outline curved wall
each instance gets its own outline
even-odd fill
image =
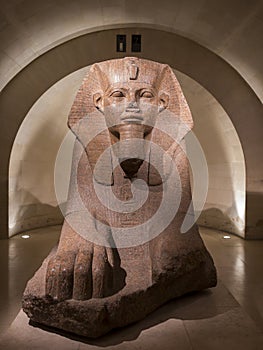
[[[243,149],[246,161],[247,179],[247,195],[251,193],[259,199],[262,192],[262,170],[261,153],[263,141],[261,137],[262,123],[262,105],[253,91],[236,71],[224,61],[208,50],[192,41],[175,34],[147,28],[141,28],[140,32],[143,36],[143,50],[140,55],[146,58],[167,63],[188,75],[203,86],[217,99],[231,119],[238,133]],[[139,29],[123,28],[93,33],[77,38],[55,48],[35,60],[11,81],[2,92],[0,97],[1,115],[8,116],[7,122],[2,125],[0,141],[0,154],[3,164],[0,175],[0,186],[2,193],[1,204],[1,236],[6,238],[8,214],[7,210],[8,196],[8,173],[9,157],[14,138],[21,122],[36,100],[51,86],[58,80],[79,68],[84,67],[94,62],[123,56],[115,53],[115,33],[124,33],[130,35]],[[248,223],[247,232],[253,236],[262,221],[262,211],[259,205],[256,212],[252,202],[247,201],[247,209],[246,216]],[[253,125],[253,132],[249,129],[248,125]],[[128,51],[126,55],[132,55]],[[158,48],[155,43],[159,43]]]
[[[67,117],[77,91],[88,68],[83,68],[60,80],[41,96],[28,113],[20,127],[13,145],[10,161],[9,176],[9,235],[11,236],[21,231],[51,224],[61,223],[63,218],[58,207],[54,185],[54,170],[57,152],[67,132],[71,134],[67,127]],[[234,128],[229,118],[217,101],[203,88],[197,83],[182,73],[176,72],[192,112],[195,126],[193,130],[202,146],[208,164],[209,178],[208,194],[203,213],[199,219],[200,224],[244,235],[245,180],[244,159],[241,146]],[[72,150],[75,136],[71,135],[73,141],[69,146],[63,162],[60,180],[66,188],[68,188]]]
[[[87,69],[72,74],[58,82],[45,92],[36,102],[25,117],[19,129],[14,142],[10,158],[9,173],[9,237],[19,232],[48,225],[61,224],[63,219],[62,215],[58,206],[56,195],[54,188],[54,169],[58,150],[63,139],[68,130],[67,125],[67,117],[77,91]],[[70,167],[71,160],[70,155],[65,164],[65,173],[61,177],[67,177]]]
[[[207,197],[197,224],[217,229],[237,234],[244,238],[245,232],[245,214],[246,192],[246,183],[245,160],[241,144],[237,133],[229,117],[215,98],[199,84],[182,73],[176,72],[192,112],[194,122],[194,126],[193,130],[199,141],[204,152],[208,168],[209,180]],[[198,206],[199,199],[193,190],[193,202]],[[192,156],[196,155],[195,148]],[[188,146],[188,153],[192,151]],[[185,141],[188,142],[188,136]],[[200,186],[197,182],[195,185]]]

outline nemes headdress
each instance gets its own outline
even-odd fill
[[[129,84],[130,82],[147,84],[155,89],[159,95],[164,94],[168,96],[169,100],[165,114],[161,111],[156,127],[153,131],[151,141],[160,143],[164,139],[160,135],[158,126],[167,123],[164,116],[169,114],[169,123],[166,127],[172,130],[177,130],[180,124],[184,126],[179,138],[183,138],[188,131],[193,127],[193,122],[191,113],[178,81],[175,76],[171,68],[167,65],[139,58],[130,57],[119,59],[115,59],[106,61],[92,65],[83,82],[77,94],[71,109],[68,119],[68,125],[86,150],[90,165],[93,171],[100,154],[108,148],[111,142],[109,132],[102,114],[97,109],[94,103],[94,95],[98,93],[103,95],[107,89],[117,83]],[[98,182],[109,185],[113,183],[114,179],[104,178],[102,173],[100,176],[95,177]],[[168,143],[164,141],[162,146],[166,152],[171,148],[174,141],[170,139]],[[156,177],[152,174],[153,176],[149,175],[149,185],[156,185]],[[112,166],[111,155],[109,151],[109,162],[108,167]],[[87,140],[92,140],[93,146],[87,146]],[[176,142],[181,141],[177,138]]]

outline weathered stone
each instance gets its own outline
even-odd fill
[[[23,296],[23,309],[33,321],[88,337],[97,337],[114,328],[126,325],[142,318],[168,300],[186,293],[216,286],[216,271],[212,260],[201,239],[195,224],[184,234],[182,227],[188,219],[193,221],[188,165],[184,149],[184,137],[192,126],[191,114],[180,87],[172,71],[168,66],[138,58],[127,58],[103,62],[93,66],[84,81],[76,97],[69,118],[69,126],[77,137],[74,150],[68,204],[59,245],[47,258],[40,269],[28,284]]]

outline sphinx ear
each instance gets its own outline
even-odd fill
[[[165,93],[161,93],[159,97],[158,105],[159,107],[159,113],[166,109],[169,103],[169,95]]]
[[[102,113],[104,113],[104,108],[102,94],[100,93],[95,93],[93,96],[93,102],[95,107]]]

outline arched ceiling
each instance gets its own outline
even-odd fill
[[[165,0],[161,1],[153,0],[44,0],[0,0],[0,67],[1,71],[0,88],[4,87],[17,73],[37,57],[53,47],[79,35],[99,29],[132,25],[133,27],[146,26],[154,28],[162,28],[193,40],[217,54],[237,70],[262,100],[263,94],[262,86],[263,76],[263,47],[262,43],[263,25],[263,0],[187,0]]]
[[[253,193],[262,192],[262,115],[263,83],[263,48],[261,43],[263,31],[263,0],[164,0],[160,2],[153,0],[45,0],[0,0],[0,90],[0,115],[3,121],[1,125],[0,150],[1,165],[0,172],[1,210],[0,231],[6,236],[8,185],[8,166],[11,147],[20,123],[33,104],[52,84],[72,72],[97,61],[123,56],[115,52],[115,34],[124,32],[129,35],[137,31],[143,35],[143,51],[138,56],[169,64],[198,82],[216,98],[228,114],[237,130],[245,155],[247,171],[247,191]],[[251,227],[261,220],[261,212],[259,208],[257,214],[253,216]],[[248,199],[247,212],[255,213],[255,209]]]

